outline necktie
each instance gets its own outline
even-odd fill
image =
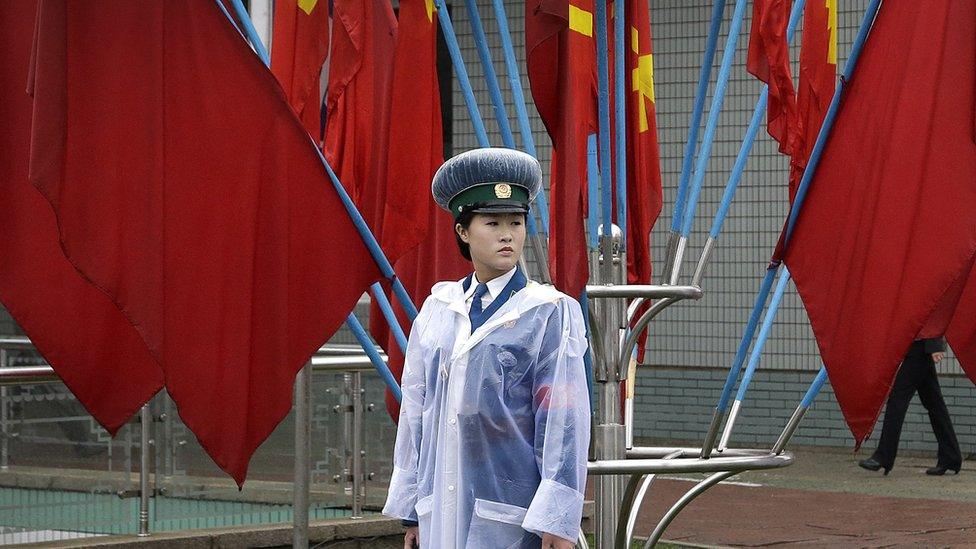
[[[484,283],[479,283],[476,288],[473,295],[472,302],[470,307],[469,316],[472,332],[478,327],[482,325],[484,320],[482,317],[484,314],[482,302],[483,297],[488,291],[488,286]]]

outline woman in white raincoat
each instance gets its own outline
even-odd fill
[[[451,158],[436,174],[431,188],[437,203],[454,214],[460,252],[474,263],[475,272],[460,281],[436,283],[412,327],[402,378],[403,393],[394,458],[394,468],[384,514],[403,519],[408,528],[404,547],[417,543],[424,548],[567,548],[575,546],[583,508],[590,414],[583,359],[587,344],[580,304],[553,288],[528,281],[518,265],[526,235],[525,218],[529,204],[541,187],[540,164],[528,154],[506,149],[478,149]]]

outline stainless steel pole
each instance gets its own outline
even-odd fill
[[[310,440],[311,436],[311,420],[310,413],[311,401],[312,369],[310,361],[298,374],[295,381],[295,446],[294,451],[295,455],[293,497],[293,548],[308,549],[309,507],[311,456]]]
[[[8,413],[8,396],[7,387],[4,385],[0,387],[0,469],[7,469],[9,465],[9,436]],[[0,347],[0,368],[7,368],[7,350]]]
[[[139,478],[140,482],[139,497],[139,537],[146,537],[150,535],[149,526],[149,507],[150,489],[149,476],[151,448],[152,443],[150,430],[152,419],[149,403],[145,403],[140,411],[141,432],[140,437],[140,467]]]
[[[363,415],[362,394],[361,371],[352,373],[351,393],[352,409],[352,511],[352,518],[361,518],[363,514],[363,481],[364,477],[362,440],[363,432]]]
[[[625,429],[622,423],[620,382],[622,377],[618,367],[620,348],[620,329],[625,325],[625,308],[623,299],[616,297],[597,299],[598,309],[601,314],[597,320],[605,326],[603,333],[603,364],[597,377],[597,408],[595,425],[593,433],[596,460],[621,460],[625,458]],[[597,547],[613,547],[624,489],[624,478],[615,474],[596,478],[596,509],[595,518]],[[619,231],[614,227],[614,235],[601,236],[600,242],[601,258],[600,270],[604,284],[620,284],[621,270],[620,266],[621,256]]]

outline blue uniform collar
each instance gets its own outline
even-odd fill
[[[509,282],[502,291],[486,309],[481,317],[481,321],[476,326],[472,321],[471,330],[472,334],[479,327],[492,317],[513,295],[522,289],[527,285],[527,278],[519,265]],[[474,277],[474,272],[465,278],[462,282],[463,291],[466,293],[470,287]]]

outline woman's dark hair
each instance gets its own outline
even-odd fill
[[[473,211],[469,210],[461,213],[454,221],[454,235],[461,255],[468,261],[472,261],[469,244],[465,243],[458,234],[455,225],[460,224],[466,231],[469,227],[471,222],[476,214]]]
[[[470,227],[471,222],[476,214],[473,210],[468,210],[462,212],[454,221],[454,235],[461,255],[468,261],[472,261],[469,244],[464,242],[457,233],[456,229],[456,225],[459,224],[466,230]],[[527,222],[527,214],[523,214],[523,222]]]

